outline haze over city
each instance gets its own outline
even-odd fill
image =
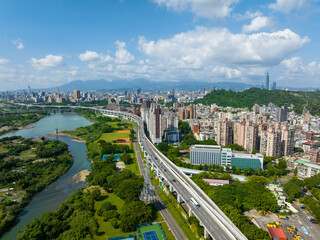
[[[57,87],[73,80],[89,80],[104,79],[108,81],[143,79],[154,81],[190,81],[221,82],[226,81],[241,82],[260,86],[267,71],[271,73],[272,81],[276,81],[278,86],[289,87],[306,87],[319,87],[320,63],[319,55],[314,53],[320,52],[320,37],[318,32],[319,24],[319,0],[285,0],[251,1],[229,0],[225,1],[211,0],[141,0],[135,1],[121,0],[67,1],[13,0],[0,2],[0,91],[9,90],[26,89],[29,84],[33,88]]]

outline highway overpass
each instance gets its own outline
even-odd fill
[[[176,191],[178,203],[184,201],[189,206],[189,215],[193,215],[196,216],[205,230],[205,237],[209,236],[213,239],[218,240],[227,240],[231,239],[236,240],[243,240],[247,239],[245,236],[231,221],[207,195],[184,173],[154,146],[146,136],[144,130],[144,125],[141,118],[135,115],[125,112],[101,109],[101,108],[90,107],[72,106],[35,105],[21,104],[22,105],[30,107],[55,108],[76,108],[89,109],[100,112],[104,115],[108,116],[121,117],[133,120],[137,123],[139,128],[138,133],[139,143],[147,158],[149,157],[152,167],[156,173],[169,187],[170,191]],[[199,203],[200,207],[197,207],[192,203],[191,198],[195,199],[195,201]]]

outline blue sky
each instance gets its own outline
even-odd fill
[[[105,79],[111,81],[144,78],[156,81],[206,81],[212,83],[226,81],[262,84],[266,71],[270,71],[271,81],[277,81],[277,86],[304,87],[320,87],[320,2],[316,0],[274,0],[264,1],[242,0],[70,0],[1,0],[0,5],[0,91],[25,88],[29,85],[34,88],[58,86],[73,80],[82,80]]]

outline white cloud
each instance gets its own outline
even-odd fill
[[[232,10],[232,6],[239,2],[239,0],[152,0],[155,2],[159,5],[163,5],[167,7],[169,9],[171,9],[175,11],[188,11],[193,12],[196,16],[206,18],[212,19],[221,18],[228,16]]]
[[[86,52],[81,54],[78,56],[81,61],[94,61],[99,59],[100,57],[101,56],[97,53],[92,51],[88,51],[88,49]]]
[[[242,71],[238,69],[234,69],[226,67],[221,66],[217,66],[213,68],[213,73],[214,73],[218,75],[222,76],[228,79],[230,79],[239,78],[243,76],[243,72]]]
[[[5,64],[9,63],[9,60],[8,59],[0,58],[0,64]]]
[[[257,31],[263,29],[270,28],[273,24],[273,20],[272,22],[271,18],[263,16],[259,16],[252,19],[250,24],[248,25],[243,25],[242,28],[243,32],[252,32]]]
[[[33,58],[31,58],[31,62],[33,66],[39,70],[42,70],[47,68],[56,67],[64,65],[63,58],[62,56],[48,55],[44,58],[39,59]]]
[[[234,65],[246,65],[269,66],[277,65],[292,53],[296,51],[310,40],[306,37],[302,37],[288,29],[281,31],[270,33],[263,32],[249,35],[244,33],[234,34],[225,28],[213,28],[197,27],[194,31],[190,31],[177,34],[169,39],[160,39],[157,41],[147,41],[144,37],[140,37],[139,42],[139,49],[153,59],[160,63],[182,68],[200,68],[206,64],[211,63],[218,65],[225,65],[229,66]]]
[[[116,41],[115,43],[117,48],[114,58],[107,54],[108,55],[102,54],[104,53],[98,54],[97,52],[91,51],[87,51],[83,53],[78,56],[81,61],[86,61],[90,62],[88,65],[89,68],[93,70],[110,72],[114,70],[114,65],[117,64],[130,64],[134,61],[134,57],[131,53],[127,51],[125,42]]]
[[[281,12],[288,13],[295,9],[300,9],[307,8],[313,2],[319,1],[317,0],[276,0],[276,2],[269,5],[269,8],[276,10]]]
[[[24,45],[21,39],[16,39],[12,41],[15,46],[16,44],[17,49],[20,50],[24,48]]]
[[[288,74],[295,75],[318,75],[319,78],[320,76],[320,63],[318,63],[315,61],[313,61],[306,65],[303,65],[301,57],[291,57],[293,58],[283,60],[281,63],[282,64],[286,67],[287,71]]]
[[[258,11],[255,12],[247,11],[246,10],[245,14],[234,14],[233,16],[236,20],[241,21],[249,19],[251,19],[261,16],[263,16],[262,12]]]
[[[124,42],[116,41],[116,43],[118,50],[117,50],[115,55],[116,57],[115,61],[116,63],[125,64],[132,63],[134,61],[134,57],[131,53],[126,50],[126,43]]]

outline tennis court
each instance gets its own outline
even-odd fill
[[[143,235],[145,240],[159,240],[158,236],[157,235],[156,231],[147,231],[149,232],[144,232]]]
[[[146,223],[148,224],[139,225],[138,229],[137,230],[138,239],[141,240],[166,240],[166,239],[161,228],[159,224]]]

